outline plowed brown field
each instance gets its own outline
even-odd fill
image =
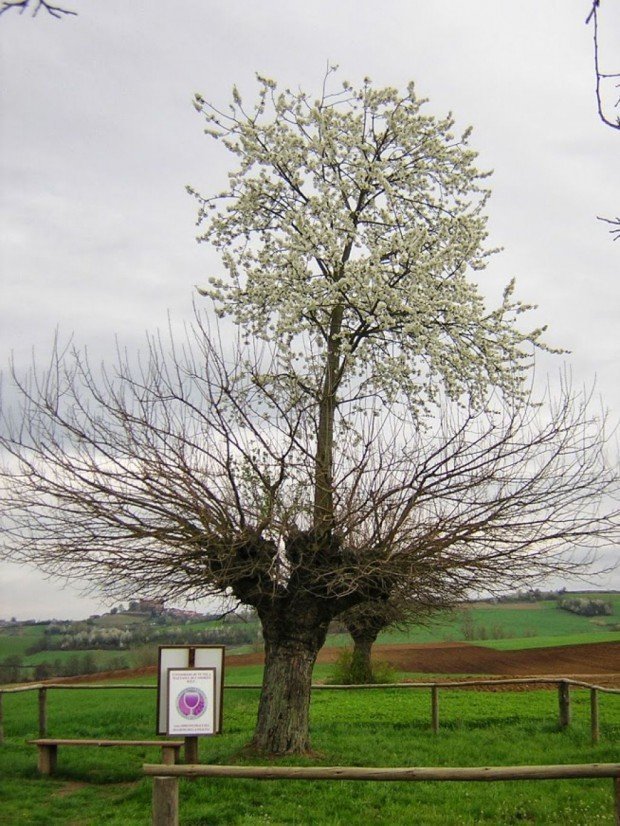
[[[620,685],[620,643],[598,643],[507,651],[500,651],[485,647],[462,643],[411,645],[378,645],[373,648],[373,657],[387,662],[399,671],[434,674],[525,676],[565,676],[580,679],[602,677],[606,685]],[[262,654],[249,654],[229,658],[229,664],[258,664],[262,662]],[[342,649],[326,647],[320,651],[318,661],[324,663],[334,662]]]
[[[500,677],[561,676],[612,687],[620,687],[620,642],[614,643],[599,643],[504,651],[463,643],[426,644],[420,645],[378,645],[373,648],[373,654],[376,659],[386,661],[399,671],[422,674],[470,675]],[[257,665],[263,662],[263,654],[254,653],[242,655],[231,654],[227,658],[227,665]],[[156,667],[147,667],[130,672],[124,671],[97,675],[97,679],[104,677],[122,678],[131,675],[151,675],[156,673]],[[318,663],[334,663],[342,649],[327,647],[319,652]],[[80,677],[57,679],[49,682],[90,682],[93,678],[91,674]]]

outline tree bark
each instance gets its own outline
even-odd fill
[[[344,312],[343,306],[339,304],[332,311],[325,363],[325,372],[322,391],[318,407],[318,427],[315,463],[314,498],[314,529],[317,535],[327,534],[332,530],[334,519],[333,479],[334,426],[335,413],[337,405],[337,393],[341,378],[341,348],[340,337]]]
[[[310,750],[309,726],[309,714],[312,674],[317,655],[324,642],[333,611],[319,599],[314,604],[268,612],[261,616],[265,646],[265,664],[261,696],[255,732],[250,747],[259,753],[276,754],[304,754]]]

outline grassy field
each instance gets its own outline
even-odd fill
[[[612,616],[588,618],[558,609],[555,600],[543,600],[531,603],[472,603],[467,608],[437,615],[429,626],[413,627],[402,630],[392,630],[382,633],[376,641],[388,644],[417,644],[439,642],[468,642],[500,649],[511,649],[598,642],[620,641],[620,630],[608,630],[620,626],[620,594],[600,594],[595,597],[612,604],[614,611]],[[350,645],[350,638],[345,634],[329,636],[328,645]],[[473,636],[467,633],[473,628]]]
[[[601,742],[593,747],[589,735],[589,692],[573,692],[573,724],[567,732],[557,726],[557,696],[555,691],[500,693],[448,690],[441,693],[441,729],[438,735],[431,734],[428,691],[389,689],[314,693],[312,701],[312,738],[316,755],[312,759],[278,760],[277,764],[407,766],[494,765],[617,761],[620,732],[620,696],[601,695]],[[484,784],[433,783],[273,782],[219,780],[183,782],[181,786],[181,823],[185,826],[208,824],[325,824],[331,826],[366,824],[490,825],[527,823],[581,826],[614,823],[611,780],[523,782]],[[4,702],[6,741],[0,748],[0,823],[15,826],[146,826],[150,823],[151,783],[141,776],[141,763],[159,761],[158,749],[60,749],[57,777],[43,780],[36,775],[36,750],[24,742],[37,734],[37,699],[35,693],[6,696]],[[48,705],[49,736],[76,737],[151,738],[154,732],[155,692],[150,690],[52,690]],[[257,709],[258,691],[250,689],[225,691],[223,735],[200,740],[200,760],[221,764],[257,762],[243,757],[241,750],[250,738]],[[259,667],[229,668],[229,683],[256,683],[260,677]]]
[[[38,625],[36,626],[24,626],[0,628],[0,660],[11,655],[18,655],[25,656],[26,650],[38,640],[43,634],[43,626]],[[23,661],[27,662],[27,658]]]
[[[601,742],[596,747],[589,743],[589,692],[573,691],[573,723],[569,731],[558,730],[557,698],[555,690],[507,693],[442,690],[440,704],[441,730],[437,736],[431,733],[429,691],[389,689],[345,692],[315,692],[312,701],[312,740],[316,754],[312,759],[275,761],[280,764],[405,766],[493,765],[619,761],[620,695],[601,695]],[[564,781],[475,784],[442,783],[266,782],[220,779],[181,783],[181,823],[187,826],[214,824],[325,824],[329,826],[372,824],[437,826],[525,824],[613,824],[612,781]],[[158,749],[60,749],[58,777],[42,779],[36,773],[36,750],[24,742],[37,734],[37,698],[35,692],[4,696],[5,743],[0,746],[0,823],[12,826],[146,826],[150,823],[151,782],[141,776],[141,764],[160,760]],[[597,595],[614,605],[614,615],[589,619],[559,610],[554,601],[496,604],[474,603],[467,608],[437,617],[433,625],[381,634],[379,643],[426,643],[452,641],[510,649],[620,640],[620,630],[609,630],[620,622],[620,594]],[[155,690],[90,690],[50,690],[47,706],[50,737],[152,738],[154,734]],[[242,749],[251,737],[258,703],[257,689],[226,690],[223,735],[200,740],[201,761],[221,763],[261,762],[244,758]],[[42,625],[0,628],[0,659],[17,653],[29,664],[76,655],[71,651],[43,651],[29,655],[25,652],[43,633]],[[225,681],[230,685],[258,685],[262,677],[262,666],[229,667]],[[127,651],[98,651],[94,654],[101,669],[121,653],[134,665],[143,665],[152,652],[145,647]],[[317,664],[313,679],[321,682],[330,676],[332,666]],[[330,635],[327,645],[350,645],[348,635]]]
[[[620,632],[599,632],[579,633],[551,636],[544,636],[502,639],[496,640],[476,641],[475,644],[484,646],[498,650],[513,650],[570,645],[576,645],[590,643],[620,642]]]

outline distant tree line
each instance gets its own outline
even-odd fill
[[[71,626],[50,625],[41,636],[27,649],[26,654],[34,654],[43,651],[64,650],[126,650],[137,645],[147,643],[170,644],[207,644],[236,645],[251,644],[257,641],[257,626],[240,623],[231,624],[227,623],[221,626],[204,629],[193,629],[186,626],[170,628],[140,626],[128,629],[91,627],[86,629],[70,630]]]
[[[519,591],[498,596],[495,600],[500,603],[521,602],[533,602],[549,600],[558,600],[566,594],[566,588],[562,588],[556,591],[552,590],[543,590],[536,588],[523,591]]]
[[[599,616],[609,616],[613,615],[613,607],[611,603],[596,599],[576,598],[570,599],[563,599],[559,601],[557,607],[575,614],[588,617]]]
[[[52,661],[41,662],[33,666],[25,664],[21,656],[15,654],[7,656],[0,664],[0,684],[7,684],[19,682],[38,681],[50,679],[57,677],[70,677],[96,673],[100,671],[112,671],[128,669],[131,665],[125,657],[119,656],[108,659],[103,663],[98,663],[94,652],[89,651],[80,655],[76,654],[64,659],[58,658]]]

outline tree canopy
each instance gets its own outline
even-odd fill
[[[403,95],[394,88],[376,89],[368,79],[359,90],[344,81],[341,92],[327,91],[334,69],[328,71],[322,95],[317,101],[304,92],[278,91],[275,82],[261,77],[258,103],[247,112],[237,89],[228,112],[219,111],[197,94],[194,105],[206,117],[206,131],[239,160],[226,191],[200,199],[201,240],[220,250],[227,278],[213,277],[204,292],[212,297],[221,315],[228,315],[255,337],[278,342],[280,357],[287,356],[287,376],[297,376],[317,397],[323,393],[326,369],[334,392],[345,386],[348,401],[363,378],[363,394],[373,393],[385,400],[404,392],[422,405],[442,387],[454,399],[464,392],[480,400],[489,386],[516,392],[531,360],[532,344],[541,346],[541,330],[520,332],[515,320],[527,308],[513,297],[514,283],[508,283],[501,306],[487,310],[472,274],[483,269],[492,250],[486,249],[486,175],[475,167],[476,154],[469,146],[470,130],[455,136],[453,117],[437,118],[424,112],[425,99],[419,98],[412,83]]]

